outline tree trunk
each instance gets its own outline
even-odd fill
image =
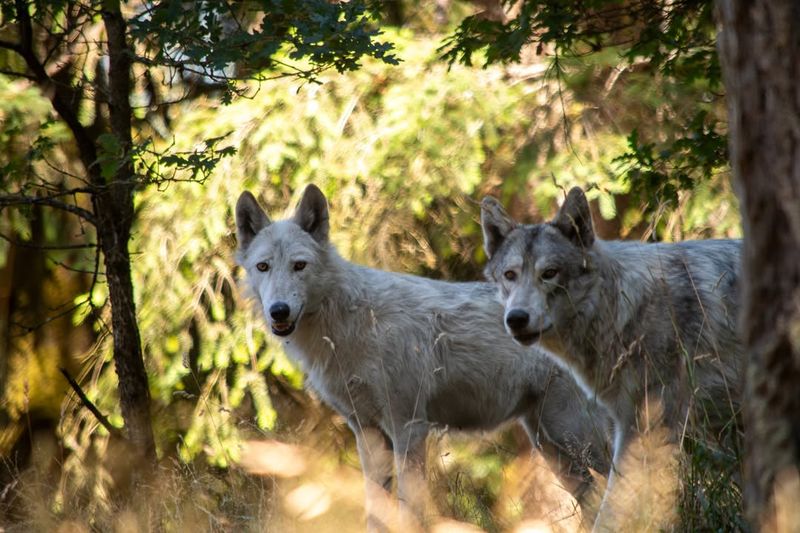
[[[95,201],[95,209],[98,216],[98,226],[103,225],[103,229],[98,228],[99,242],[105,258],[105,270],[111,305],[113,340],[113,356],[119,383],[120,405],[129,440],[143,459],[155,461],[155,449],[150,417],[150,399],[148,382],[143,360],[140,337],[136,317],[129,253],[127,247],[130,236],[130,220],[113,220],[129,206],[120,206],[106,198],[97,197]]]
[[[119,144],[120,158],[116,172],[106,188],[93,196],[99,241],[104,257],[111,304],[115,368],[119,382],[120,404],[129,439],[142,458],[152,461],[156,458],[150,415],[150,399],[148,382],[143,359],[140,336],[136,316],[128,246],[134,213],[133,190],[135,179],[131,158],[132,139],[131,134],[130,82],[132,53],[126,39],[126,25],[118,2],[104,1],[102,15],[108,38],[109,68],[108,104],[111,129]]]
[[[131,130],[132,110],[130,106],[132,51],[127,43],[126,25],[118,0],[103,0],[101,13],[107,35],[109,64],[108,87],[104,88],[98,79],[97,92],[106,92],[104,99],[108,104],[111,133],[117,141],[118,153],[101,155],[115,158],[114,175],[104,175],[100,164],[96,133],[84,126],[79,117],[80,94],[72,84],[52,79],[37,55],[37,42],[30,14],[30,1],[14,0],[19,28],[19,42],[11,48],[22,56],[34,81],[48,98],[73,135],[91,186],[94,217],[99,244],[104,257],[111,305],[115,367],[119,380],[120,405],[129,440],[142,458],[153,462],[156,458],[153,434],[150,419],[150,400],[148,382],[142,355],[141,342],[136,318],[128,243],[134,214],[133,193],[136,180],[131,158],[132,141]]]
[[[744,234],[743,266],[744,270],[742,332],[747,351],[744,416],[746,427],[745,444],[745,501],[748,518],[755,527],[774,530],[792,526],[790,515],[798,513],[797,504],[800,500],[800,479],[797,474],[800,463],[800,83],[800,5],[794,0],[717,0],[722,30],[718,38],[729,108],[731,166],[741,205]]]

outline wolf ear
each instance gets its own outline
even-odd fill
[[[329,218],[327,201],[323,193],[317,186],[310,184],[306,188],[293,216],[294,222],[311,235],[316,241],[321,243],[327,241],[329,232]]]
[[[484,240],[484,248],[488,257],[491,258],[502,244],[506,237],[516,226],[516,224],[507,213],[502,206],[499,201],[492,197],[488,196],[481,201],[481,223]]]
[[[240,196],[236,204],[235,215],[237,230],[237,239],[241,250],[245,250],[249,246],[256,234],[269,224],[270,221],[266,213],[262,210],[254,196],[248,191],[244,191]]]
[[[564,235],[574,243],[584,248],[588,248],[592,246],[595,238],[589,205],[584,193],[580,187],[574,187],[569,192],[559,212],[551,223]]]

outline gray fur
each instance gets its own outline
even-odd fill
[[[483,201],[484,226],[513,228],[493,237],[493,252],[484,272],[497,285],[508,316],[526,311],[530,319],[524,327],[507,325],[507,331],[523,345],[538,343],[571,371],[590,396],[607,406],[616,422],[614,461],[617,465],[630,441],[636,434],[640,413],[649,400],[657,400],[663,409],[663,421],[677,441],[687,419],[692,430],[711,429],[704,437],[711,437],[736,418],[739,408],[744,350],[736,326],[739,312],[740,240],[691,241],[672,244],[647,244],[636,242],[605,242],[594,237],[587,202],[581,189],[571,190],[558,216],[550,223],[520,226],[513,222],[494,199],[488,198]]]
[[[451,283],[366,268],[342,259],[327,239],[327,209],[321,192],[310,184],[293,218],[264,226],[237,254],[253,293],[269,322],[271,305],[277,301],[289,303],[293,333],[282,338],[285,350],[307,372],[307,383],[348,422],[356,437],[368,488],[368,525],[372,529],[382,529],[381,517],[370,511],[376,508],[369,499],[391,487],[392,467],[387,450],[393,450],[399,496],[419,514],[423,512],[410,480],[424,471],[425,438],[433,427],[488,431],[509,420],[520,420],[537,446],[570,490],[580,498],[590,483],[588,468],[607,473],[609,465],[608,441],[609,421],[595,403],[587,400],[568,373],[540,354],[521,347],[503,333],[502,307],[496,300],[494,285],[486,283]],[[269,262],[269,272],[260,272],[255,266],[260,262]],[[297,260],[308,263],[302,271],[292,269]],[[310,220],[325,224],[298,225]]]

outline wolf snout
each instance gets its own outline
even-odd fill
[[[521,309],[512,309],[507,314],[505,320],[508,327],[512,330],[519,330],[527,327],[529,323],[530,319],[529,313]]]
[[[280,301],[272,304],[269,308],[268,312],[271,319],[271,328],[273,333],[279,336],[284,337],[289,335],[295,330],[295,321],[289,321],[291,313],[290,306],[284,302]]]
[[[276,302],[270,306],[269,311],[270,317],[275,321],[282,322],[289,318],[290,312],[290,308],[288,304],[284,302]]]

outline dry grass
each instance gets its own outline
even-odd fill
[[[34,467],[16,473],[13,484],[0,488],[0,529],[10,532],[157,531],[261,531],[342,533],[364,530],[364,485],[352,440],[342,441],[324,433],[325,437],[282,438],[276,435],[244,443],[238,465],[227,469],[213,468],[200,463],[188,465],[172,458],[162,459],[154,475],[142,480],[134,494],[115,488],[143,470],[130,463],[127,451],[112,442],[99,449],[95,460],[87,459],[79,475],[63,476],[53,466],[54,446],[41,446],[34,458]],[[532,452],[523,431],[515,427],[487,435],[465,435],[442,433],[429,440],[429,486],[438,514],[430,520],[429,530],[437,533],[478,531],[499,532],[573,532],[586,527],[576,503],[539,456]],[[682,456],[668,438],[665,429],[654,426],[632,445],[610,501],[615,531],[640,531],[665,529],[726,528],[731,524],[741,524],[738,507],[712,506],[709,517],[698,516],[700,505],[685,506],[686,494],[717,495],[727,480],[722,476],[685,477],[695,458]],[[779,494],[777,524],[793,523],[795,507]],[[404,520],[393,501],[382,502],[382,513],[402,532]],[[686,492],[682,478],[707,484]],[[596,502],[600,499],[604,480],[599,478]]]
[[[339,533],[364,530],[364,486],[355,451],[350,443],[343,452],[334,446],[291,444],[272,439],[245,442],[238,466],[221,470],[198,464],[187,465],[171,458],[163,459],[152,476],[142,480],[134,494],[118,489],[112,479],[126,480],[144,470],[129,463],[130,454],[110,443],[102,460],[87,462],[77,479],[69,479],[45,467],[55,449],[42,450],[33,467],[17,473],[13,486],[9,485],[0,505],[0,524],[4,531],[62,532],[105,531],[262,531]],[[485,436],[444,434],[430,441],[430,468],[431,490],[440,514],[431,520],[432,532],[483,531],[574,531],[581,519],[573,498],[560,487],[557,480],[538,456],[531,454],[520,434],[513,430]],[[402,519],[392,502],[385,502],[384,510],[400,524]]]
[[[618,475],[605,496],[598,524],[599,531],[620,532],[659,531],[675,529],[679,523],[678,508],[680,489],[679,447],[670,439],[670,431],[657,422],[660,418],[659,407],[653,405],[646,413],[650,419],[640,421],[640,434],[629,443],[625,454],[616,466]]]

